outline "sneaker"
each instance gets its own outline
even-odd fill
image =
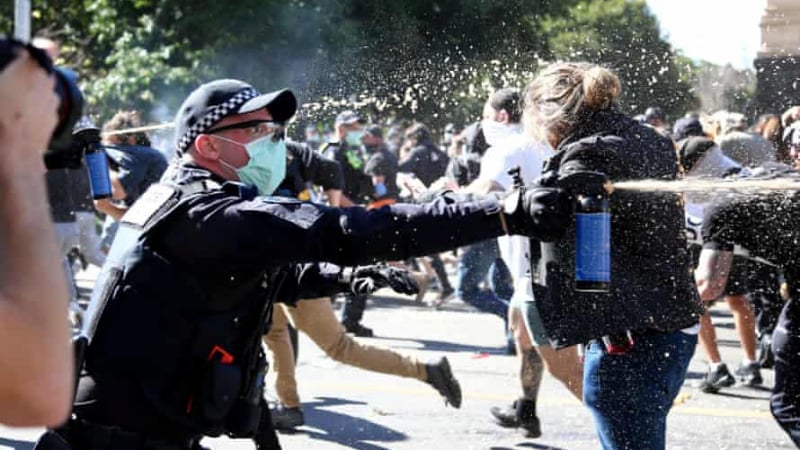
[[[292,430],[297,427],[304,425],[304,415],[300,407],[287,408],[279,405],[270,411],[273,425],[276,430],[284,430],[282,431]]]
[[[373,337],[374,334],[372,329],[364,326],[359,323],[354,324],[342,323],[347,332],[352,334],[358,337]]]
[[[763,384],[763,379],[760,373],[760,367],[757,361],[752,363],[740,365],[735,372],[735,373],[739,378],[742,383],[748,386],[758,386]]]
[[[728,369],[725,363],[721,363],[715,371],[710,368],[700,386],[701,391],[705,393],[717,393],[722,387],[729,387],[735,384],[735,380]]]
[[[462,399],[461,389],[451,370],[449,363],[446,357],[442,357],[437,362],[426,364],[427,378],[427,382],[433,386],[445,399],[445,403],[450,405],[456,408],[460,408]]]

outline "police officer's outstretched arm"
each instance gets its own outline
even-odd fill
[[[72,359],[67,319],[68,292],[49,211],[43,174],[44,168],[42,156],[56,123],[57,98],[54,92],[54,82],[24,50],[0,74],[0,146],[0,246],[2,250],[0,270],[0,363],[0,423],[19,426],[53,426],[61,423],[67,416],[71,400],[73,380]]]
[[[221,198],[216,202],[205,202],[190,210],[189,219],[175,224],[165,237],[164,242],[175,249],[172,253],[187,261],[225,260],[231,270],[243,270],[301,262],[326,261],[345,266],[368,264],[376,261],[395,260],[439,252],[508,233],[526,235],[546,240],[557,238],[562,232],[569,212],[565,198],[558,189],[543,189],[528,190],[522,197],[510,197],[505,205],[495,196],[475,198],[468,201],[452,196],[443,196],[423,205],[400,204],[369,211],[359,207],[337,209],[280,198],[260,198],[232,203],[230,198]],[[190,217],[204,217],[200,223]],[[199,247],[196,242],[207,243]]]

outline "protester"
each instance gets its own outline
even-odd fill
[[[770,401],[771,412],[779,424],[790,437],[796,446],[800,447],[800,381],[796,375],[800,367],[800,330],[798,326],[800,319],[797,303],[798,291],[798,267],[797,262],[800,258],[800,248],[797,244],[797,223],[800,216],[800,203],[797,190],[784,193],[778,192],[766,195],[721,195],[706,211],[703,228],[704,245],[695,277],[702,298],[708,300],[719,297],[725,287],[732,264],[734,246],[739,245],[747,249],[752,256],[762,258],[780,267],[788,283],[787,295],[790,299],[784,307],[773,335],[772,347],[775,357],[775,383]],[[797,174],[780,170],[774,173],[765,173],[764,178],[789,177],[797,182]]]
[[[743,114],[733,112],[721,111],[715,114],[720,124],[720,134],[715,138],[726,155],[745,167],[751,167],[776,161],[776,150],[770,142],[760,135],[747,132],[747,120]]]
[[[141,132],[126,132],[126,130],[142,126],[138,112],[132,111],[118,111],[103,127],[105,150],[108,159],[112,192],[112,198],[95,200],[94,204],[97,210],[107,215],[103,230],[102,242],[107,252],[115,236],[119,221],[129,208],[146,190],[150,185],[158,181],[167,168],[167,161],[161,152],[150,147],[148,138]]]
[[[735,372],[747,386],[756,386],[763,383],[759,365],[756,360],[755,315],[748,296],[750,272],[756,266],[748,261],[746,253],[739,250],[737,254],[723,296],[734,317],[734,324],[740,340],[744,358]],[[747,169],[725,155],[715,142],[705,137],[690,137],[677,143],[679,160],[688,180],[721,178],[750,173]],[[709,368],[700,386],[701,391],[708,393],[717,393],[722,387],[730,387],[735,383],[735,379],[720,355],[714,326],[711,320],[711,312],[707,309],[700,321],[699,342],[708,360]],[[688,193],[684,195],[687,227],[691,233],[692,267],[696,266],[699,249],[702,245],[702,224],[705,209],[712,200],[714,196],[706,193]]]
[[[383,131],[379,125],[369,125],[361,139],[368,157],[365,167],[365,173],[372,178],[373,190],[371,201],[366,207],[374,208],[394,203],[399,199],[399,189],[396,182],[398,167],[398,160],[389,150],[383,140]]]
[[[608,292],[576,291],[572,286],[575,275],[575,226],[571,225],[564,238],[554,243],[542,244],[540,263],[532,269],[535,304],[550,342],[557,348],[588,342],[585,355],[583,399],[592,414],[602,447],[606,449],[629,448],[665,448],[666,416],[682,384],[696,343],[696,336],[681,330],[696,327],[702,310],[689,276],[683,228],[683,211],[677,196],[669,193],[614,192],[611,196],[610,251],[613,262],[610,266],[611,285]],[[617,105],[621,90],[620,80],[608,69],[590,63],[557,63],[544,68],[526,90],[524,122],[534,136],[547,141],[557,152],[545,165],[546,176],[539,184],[557,184],[570,175],[600,172],[611,180],[675,179],[678,173],[673,144],[649,128],[640,125],[620,112]],[[583,185],[582,190],[591,196],[596,192]]]
[[[3,150],[0,154],[0,245],[3,262],[0,273],[0,336],[5,344],[0,347],[0,423],[15,426],[56,426],[67,418],[72,394],[73,368],[67,319],[68,291],[48,206],[45,182],[42,176],[45,169],[42,158],[57,122],[58,99],[54,92],[54,79],[23,49],[17,48],[14,58],[0,73],[0,138]]]
[[[526,318],[535,308],[527,308],[528,303],[534,301],[531,291],[531,247],[540,245],[522,236],[504,236],[497,239],[496,245],[510,275],[510,280],[513,284],[511,298],[502,299],[507,307],[507,327],[512,336],[512,342],[520,363],[520,382],[523,394],[508,407],[494,407],[489,410],[500,426],[522,428],[528,437],[536,438],[542,434],[536,405],[545,364],[554,374],[561,375],[567,371],[567,376],[558,378],[580,399],[581,395],[581,366],[574,348],[563,350],[557,355],[542,336],[541,327],[526,325]],[[547,145],[524,134],[520,122],[522,113],[521,96],[517,88],[502,88],[491,94],[484,106],[482,128],[489,146],[482,160],[478,179],[465,190],[508,191],[514,188],[515,180],[511,173],[516,171],[517,182],[527,185],[540,175],[543,163],[552,153]],[[493,295],[491,291],[483,291],[484,298]],[[478,306],[468,298],[462,297],[466,302]],[[485,243],[479,243],[467,248],[473,249]],[[498,294],[504,291],[497,289]]]

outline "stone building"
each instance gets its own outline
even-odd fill
[[[779,113],[793,105],[800,105],[800,0],[767,0],[767,6],[761,22],[762,45],[754,64],[757,74],[757,83],[756,102],[758,113]]]

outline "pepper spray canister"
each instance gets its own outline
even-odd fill
[[[94,200],[112,197],[112,189],[109,174],[109,168],[106,154],[100,138],[100,130],[92,127],[78,130],[73,135],[74,145],[82,146],[82,150],[85,160],[89,177],[91,192]]]
[[[109,169],[107,157],[100,143],[92,143],[87,148],[85,154],[85,158],[90,180],[90,186],[93,199],[102,199],[111,197],[112,191],[109,175]]]
[[[574,287],[576,291],[591,292],[608,292],[611,287],[611,220],[608,179],[604,174],[596,172],[575,172],[559,179],[559,185],[570,192],[574,202],[575,218],[575,272]]]

